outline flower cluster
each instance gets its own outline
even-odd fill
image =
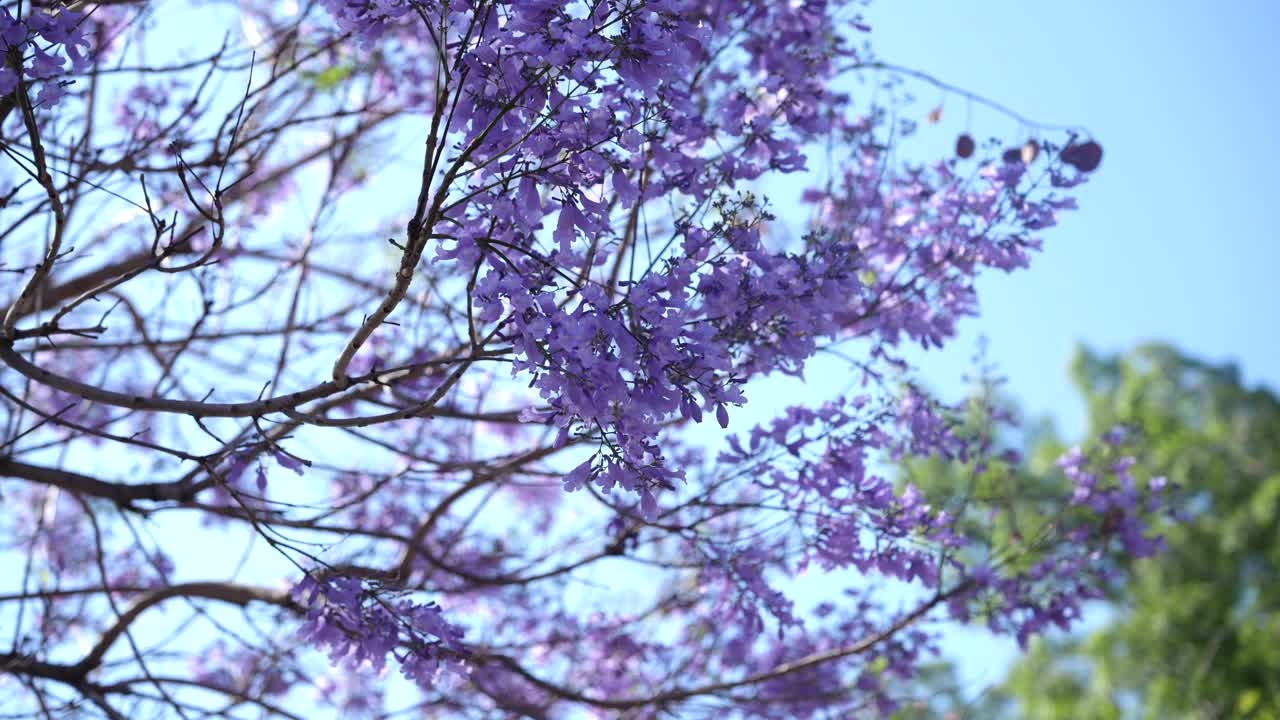
[[[1057,462],[1073,484],[1074,489],[1069,501],[1071,505],[1085,506],[1106,520],[1102,530],[1106,539],[1117,538],[1125,553],[1135,557],[1149,557],[1163,548],[1161,537],[1149,538],[1146,534],[1148,528],[1147,515],[1160,511],[1167,480],[1160,476],[1149,480],[1141,490],[1130,471],[1136,463],[1134,456],[1123,456],[1110,465],[1109,472],[1104,475],[1088,469],[1088,458],[1079,447],[1074,447]],[[1109,475],[1111,483],[1101,483]]]
[[[440,606],[434,603],[416,603],[406,598],[397,598],[356,578],[332,574],[318,579],[310,572],[293,589],[293,596],[307,611],[307,619],[300,632],[311,643],[328,649],[331,662],[345,661],[354,666],[367,663],[377,670],[384,668],[389,654],[395,656],[405,677],[424,685],[431,685],[442,671],[461,673],[468,652],[462,642],[463,630],[444,619]]]
[[[7,53],[16,51],[23,61],[16,68],[7,62],[0,69],[0,96],[11,95],[18,87],[20,76],[40,83],[40,90],[34,101],[34,105],[47,108],[56,105],[65,94],[65,83],[59,79],[65,71],[66,62],[70,60],[72,71],[84,71],[90,64],[86,17],[82,13],[66,9],[35,10],[24,17],[14,17],[7,8],[0,8],[0,44]]]
[[[1083,603],[1102,597],[1107,583],[1118,577],[1117,559],[1149,556],[1163,549],[1163,538],[1150,535],[1152,517],[1169,511],[1172,498],[1166,492],[1166,480],[1161,477],[1150,478],[1142,488],[1130,471],[1135,462],[1133,456],[1106,459],[1117,452],[1123,436],[1121,429],[1108,433],[1106,451],[1090,454],[1075,446],[1056,462],[1072,486],[1070,496],[1063,498],[1063,510],[1047,522],[1035,538],[1013,537],[1015,544],[1024,544],[1034,563],[1016,562],[1013,556],[971,562],[961,569],[970,585],[950,601],[952,617],[967,620],[977,606],[992,631],[1013,633],[1024,648],[1029,638],[1052,626],[1066,630],[1081,617]]]

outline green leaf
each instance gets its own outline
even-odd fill
[[[318,73],[310,72],[304,73],[304,77],[310,81],[316,89],[323,91],[333,90],[354,72],[354,67],[350,65],[337,65]]]

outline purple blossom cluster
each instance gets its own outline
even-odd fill
[[[815,615],[829,623],[827,627],[797,641],[790,639],[771,639],[766,649],[750,660],[750,670],[767,672],[791,661],[839,648],[851,638],[862,638],[875,633],[877,623],[883,623],[888,613],[864,594],[850,591],[844,599],[852,612],[837,613],[834,603],[826,603],[816,608]],[[852,681],[863,697],[862,707],[883,717],[890,717],[900,707],[901,697],[896,691],[896,684],[916,676],[920,663],[937,654],[936,638],[930,633],[915,629],[885,641],[875,656],[866,660],[852,675]],[[822,718],[831,705],[825,698],[838,694],[849,677],[831,671],[830,667],[817,666],[801,672],[787,675],[768,681],[761,686],[762,697],[755,714],[763,718]]]
[[[813,562],[826,571],[852,567],[864,573],[874,572],[906,582],[919,581],[926,587],[936,587],[941,570],[936,547],[949,548],[963,544],[951,531],[953,517],[928,503],[917,488],[909,484],[897,489],[891,478],[872,470],[879,460],[902,458],[908,451],[912,457],[966,458],[973,450],[954,431],[954,410],[925,401],[914,387],[907,386],[896,404],[875,403],[866,395],[828,402],[816,410],[795,405],[768,426],[755,426],[746,445],[734,435],[728,439],[732,451],[720,456],[723,463],[745,467],[758,486],[774,494],[788,507],[806,511],[812,518],[803,564]],[[931,543],[923,548],[916,543],[924,539]]]
[[[971,585],[950,600],[951,617],[967,621],[977,610],[993,632],[1013,633],[1024,648],[1029,638],[1051,627],[1066,630],[1081,618],[1083,603],[1103,597],[1104,586],[1119,577],[1118,558],[1150,556],[1165,547],[1162,537],[1151,535],[1152,517],[1170,512],[1170,502],[1164,477],[1152,477],[1141,487],[1130,471],[1136,460],[1131,456],[1114,457],[1119,451],[1124,429],[1110,431],[1104,450],[1089,454],[1075,446],[1056,462],[1072,486],[1071,494],[1062,500],[1064,509],[1046,525],[1041,537],[1020,540],[1033,547],[1035,562],[1022,567],[1007,557],[973,561],[960,569]]]
[[[414,6],[443,28],[460,28],[456,68],[464,79],[449,114],[455,131],[430,143],[453,142],[456,159],[433,167],[442,184],[431,202],[438,257],[473,277],[474,324],[497,328],[497,339],[510,339],[519,357],[511,370],[529,375],[563,434],[601,434],[598,460],[571,477],[570,488],[589,478],[607,492],[619,486],[657,508],[650,498],[684,479],[665,459],[657,438],[664,423],[676,416],[700,421],[706,410],[727,426],[730,407],[746,402],[740,388],[750,377],[776,370],[798,373],[822,341],[855,334],[894,344],[902,332],[928,346],[952,335],[955,318],[977,310],[971,280],[981,267],[1023,267],[1038,244],[1025,233],[1048,227],[1067,200],[1029,197],[1016,168],[984,173],[985,189],[971,190],[943,166],[885,184],[869,133],[858,147],[859,169],[838,192],[810,195],[825,211],[802,253],[769,249],[759,228],[771,218],[751,196],[729,193],[737,181],[803,169],[803,144],[841,125],[854,138],[863,126],[819,110],[840,105],[827,86],[838,58],[853,58],[824,3],[740,3],[731,8],[686,1],[642,3],[499,3],[480,13],[464,3]],[[408,12],[405,4],[341,3],[330,8],[342,29],[373,40]],[[641,237],[637,221],[648,201],[675,193],[687,198],[666,238]],[[622,256],[641,242],[666,248],[620,279]],[[614,227],[617,211],[630,217],[620,237]]]
[[[1103,530],[1107,540],[1113,537],[1123,546],[1124,552],[1134,557],[1148,557],[1163,549],[1162,538],[1148,538],[1146,515],[1157,512],[1162,508],[1167,481],[1164,477],[1151,478],[1141,490],[1131,471],[1137,459],[1128,455],[1119,458],[1101,473],[1089,468],[1089,459],[1079,447],[1074,447],[1058,461],[1058,465],[1073,484],[1074,489],[1069,501],[1071,505],[1085,506],[1106,520]],[[1117,434],[1114,429],[1108,436],[1108,442],[1116,443]]]
[[[856,658],[848,666],[838,669],[831,664],[811,662],[813,658],[845,649],[852,643],[882,634],[885,626],[903,620],[874,599],[874,591],[850,587],[841,593],[838,602],[824,601],[813,609],[802,629],[786,633],[766,633],[753,637],[744,635],[744,629],[735,622],[721,651],[715,655],[712,669],[733,676],[762,677],[756,698],[744,708],[746,716],[764,718],[827,718],[837,698],[855,687],[859,697],[856,707],[861,713],[890,717],[899,706],[898,684],[917,675],[919,665],[938,652],[935,633],[917,629],[884,636],[872,654]]]
[[[442,671],[462,673],[467,651],[463,644],[463,630],[444,619],[440,606],[432,602],[420,603],[371,587],[358,578],[331,574],[318,580],[309,574],[293,588],[292,595],[306,610],[306,620],[300,632],[307,641],[327,650],[332,663],[343,661],[353,666],[367,663],[379,672],[384,668],[388,655],[394,655],[405,678],[425,686],[433,685]]]
[[[1116,558],[1145,557],[1162,549],[1162,539],[1150,536],[1151,518],[1170,507],[1163,478],[1152,478],[1142,488],[1131,473],[1134,457],[1104,458],[1119,452],[1124,433],[1112,431],[1104,452],[1092,458],[1076,447],[1058,462],[1073,488],[1059,503],[1065,510],[1049,524],[1046,537],[1026,541],[1031,555],[1011,556],[981,550],[982,539],[960,531],[959,519],[979,511],[969,502],[954,512],[931,503],[910,483],[899,486],[869,470],[877,460],[932,457],[986,467],[991,446],[985,435],[967,436],[962,432],[961,407],[943,407],[922,401],[909,386],[898,403],[877,405],[864,396],[824,404],[819,408],[791,407],[769,426],[756,426],[745,443],[733,434],[727,438],[731,449],[719,457],[723,466],[740,466],[756,484],[797,516],[806,515],[803,565],[814,563],[826,571],[853,567],[863,576],[874,574],[944,593],[952,619],[967,621],[979,612],[992,632],[1014,634],[1022,644],[1051,625],[1065,629],[1080,618],[1082,603],[1101,597],[1104,584],[1117,576]],[[748,647],[764,630],[756,607],[772,613],[780,630],[794,623],[789,599],[769,589],[758,567],[784,568],[776,561],[761,563],[762,552],[753,548],[742,555],[756,560],[752,573],[738,578],[738,626],[748,629],[735,641]],[[1003,510],[996,504],[987,523]]]
[[[329,13],[342,32],[357,35],[365,44],[372,44],[381,38],[389,25],[393,25],[417,9],[428,7],[427,3],[405,0],[323,0],[322,4]]]
[[[7,54],[16,52],[23,61],[16,67],[8,61],[0,69],[0,96],[10,95],[18,88],[20,77],[40,83],[40,90],[33,102],[35,106],[48,108],[57,104],[66,93],[64,81],[60,80],[69,59],[73,71],[81,72],[89,67],[91,42],[88,38],[86,16],[82,13],[64,8],[34,10],[24,17],[16,17],[6,8],[0,8],[0,43]]]

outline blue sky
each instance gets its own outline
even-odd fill
[[[936,388],[957,388],[981,334],[990,339],[989,356],[1009,379],[1008,388],[1030,415],[1051,415],[1070,437],[1084,432],[1083,408],[1065,373],[1077,341],[1105,351],[1124,351],[1146,340],[1164,340],[1212,362],[1237,362],[1247,383],[1280,387],[1280,234],[1273,222],[1280,205],[1280,189],[1270,174],[1280,160],[1280,139],[1274,130],[1280,105],[1280,48],[1274,37],[1280,25],[1280,3],[1100,2],[898,0],[871,4],[872,44],[881,59],[929,72],[944,81],[994,99],[1037,121],[1086,126],[1106,149],[1102,168],[1077,194],[1081,207],[1045,236],[1045,250],[1027,271],[981,279],[982,315],[961,324],[961,336],[945,350],[924,355],[919,365]],[[973,694],[1001,677],[1017,646],[976,629],[948,631],[943,650],[960,662],[961,679]],[[937,127],[925,126],[916,142],[947,150],[967,110],[963,98],[944,98],[944,121]],[[1018,123],[974,108],[973,135],[1018,137]],[[937,103],[933,95],[920,93],[920,116]]]
[[[946,351],[928,356],[922,364],[928,377],[942,386],[962,373],[981,333],[990,338],[990,353],[1029,412],[1053,414],[1069,434],[1083,430],[1083,410],[1065,375],[1074,342],[1120,352],[1144,340],[1165,339],[1202,358],[1238,362],[1247,381],[1280,389],[1280,235],[1272,219],[1280,204],[1280,188],[1270,176],[1280,156],[1275,114],[1280,108],[1280,50],[1274,35],[1280,24],[1280,3],[1100,2],[898,0],[873,3],[866,13],[875,50],[885,60],[925,70],[946,81],[1001,102],[1038,121],[1086,126],[1105,147],[1103,166],[1078,194],[1081,210],[1064,215],[1061,226],[1046,234],[1046,249],[1027,271],[982,280],[982,317],[963,323],[961,337]],[[966,108],[962,98],[947,98],[941,126],[922,128],[920,141],[949,145]],[[1018,134],[1018,123],[974,109],[974,136]],[[921,94],[920,114],[936,103],[931,96]]]

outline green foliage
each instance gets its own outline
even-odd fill
[[[348,63],[343,65],[336,65],[319,72],[304,71],[302,75],[304,79],[312,84],[317,90],[324,91],[336,90],[356,69]]]
[[[1265,390],[1244,388],[1235,367],[1210,365],[1182,355],[1170,346],[1144,345],[1124,356],[1104,357],[1079,349],[1072,364],[1072,377],[1087,405],[1090,437],[1098,437],[1117,424],[1135,432],[1144,475],[1163,475],[1182,488],[1179,503],[1186,521],[1163,526],[1169,551],[1154,558],[1129,562],[1122,580],[1109,589],[1111,608],[1105,623],[1088,634],[1033,642],[1029,654],[1019,660],[980,711],[961,702],[950,707],[957,717],[1106,718],[1186,719],[1233,718],[1280,720],[1280,400]],[[1064,449],[1051,433],[1042,433],[1028,442],[1032,458],[1040,463]],[[1019,513],[1034,511],[1034,498],[1023,494],[1009,496]],[[955,487],[955,468],[934,479],[934,488]],[[1007,542],[1008,529],[988,528],[993,543]],[[1056,475],[1025,479],[1031,492]],[[906,471],[919,483],[920,467]]]

